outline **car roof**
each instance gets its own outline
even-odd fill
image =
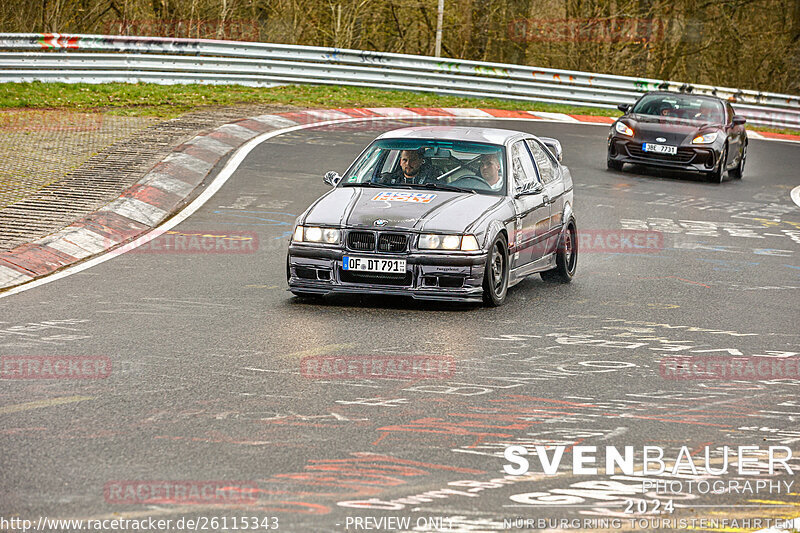
[[[377,139],[435,139],[469,141],[501,145],[511,138],[521,135],[527,135],[522,132],[511,130],[493,128],[477,127],[442,126],[425,126],[423,127],[407,127],[383,133]]]

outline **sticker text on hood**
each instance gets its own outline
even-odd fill
[[[438,195],[431,193],[394,192],[384,192],[376,195],[372,200],[377,201],[412,202],[419,203],[429,203]]]

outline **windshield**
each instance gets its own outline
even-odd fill
[[[722,102],[709,98],[698,97],[689,95],[677,95],[653,94],[645,96],[638,101],[631,112],[638,114],[678,118],[689,120],[696,120],[705,122],[724,123],[725,114]]]
[[[341,186],[383,186],[417,188],[442,188],[469,191],[485,194],[505,194],[505,159],[503,146],[471,142],[418,139],[382,139],[374,142],[348,170],[341,182]]]

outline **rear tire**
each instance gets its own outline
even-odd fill
[[[607,166],[608,170],[621,171],[622,171],[624,163],[622,162],[607,158]]]
[[[505,236],[500,232],[495,238],[489,250],[485,267],[483,286],[483,300],[485,305],[492,307],[496,307],[502,305],[506,298],[508,287],[509,264],[508,261],[508,246]]]
[[[741,157],[739,163],[736,168],[728,171],[729,176],[734,179],[741,179],[743,175],[744,168],[746,159],[747,145],[746,143],[742,150]]]
[[[576,224],[574,219],[570,219],[566,230],[560,239],[557,247],[556,264],[556,268],[539,273],[545,282],[554,282],[569,283],[573,278],[577,269],[578,247]]]

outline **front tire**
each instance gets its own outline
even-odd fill
[[[486,305],[492,307],[496,307],[502,305],[506,298],[508,287],[509,264],[508,259],[508,247],[506,239],[504,235],[500,233],[495,238],[489,251],[485,268],[483,286],[483,300]]]
[[[744,168],[746,159],[747,145],[746,143],[743,147],[742,152],[739,163],[736,168],[728,171],[729,176],[734,179],[741,179],[743,175]]]
[[[724,179],[726,168],[727,157],[728,151],[728,145],[726,144],[723,149],[718,167],[711,172],[708,177],[708,181],[715,183],[722,183]]]
[[[570,283],[576,272],[577,267],[578,247],[576,224],[574,219],[570,219],[566,230],[559,241],[557,249],[556,262],[556,268],[546,271],[540,273],[542,279],[547,282],[553,282]]]
[[[610,170],[618,171],[622,171],[624,163],[619,161],[614,160],[610,158],[607,158],[607,169]]]

